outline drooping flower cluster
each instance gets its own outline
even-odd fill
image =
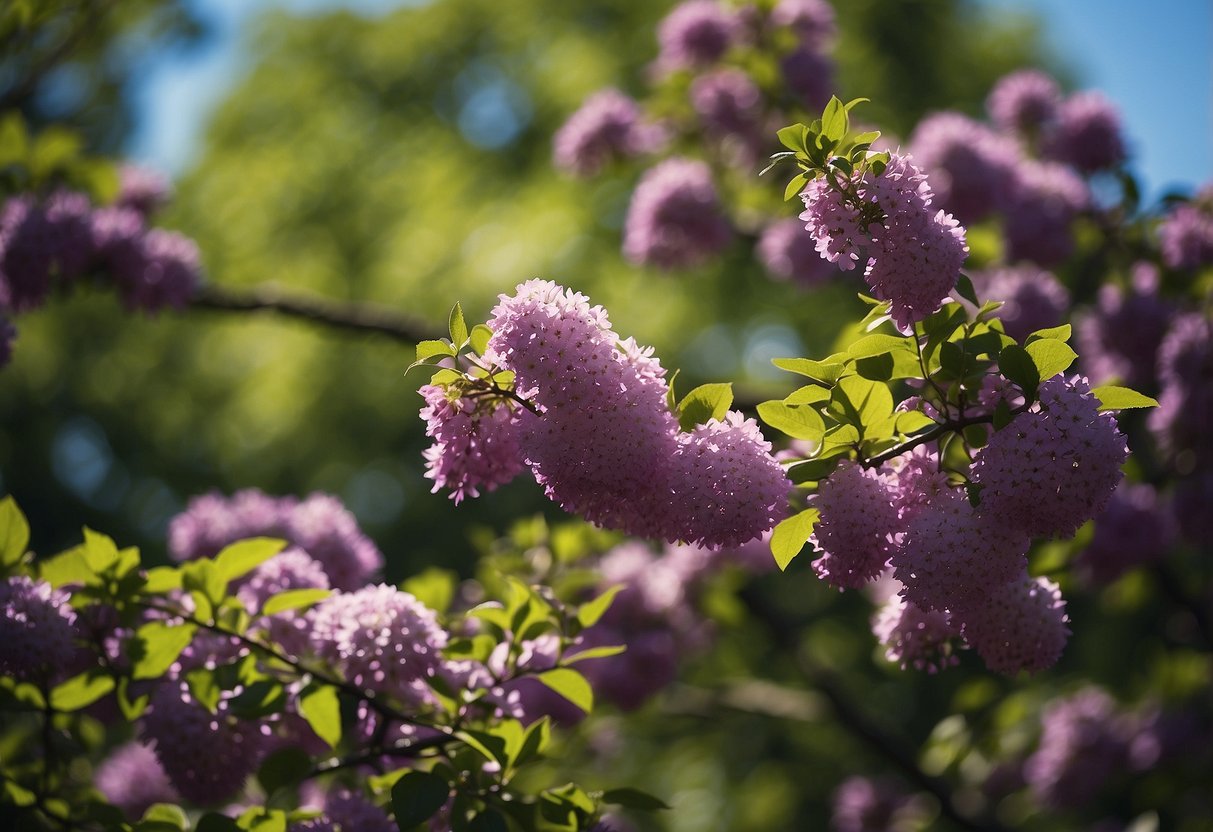
[[[660,46],[657,67],[664,72],[682,69],[702,68],[719,61],[742,36],[742,22],[735,12],[716,0],[688,0],[672,10],[658,25],[657,35]]]
[[[1213,186],[1205,185],[1193,202],[1176,205],[1163,219],[1157,230],[1163,260],[1167,266],[1176,269],[1195,269],[1213,263]]]
[[[854,776],[842,782],[835,791],[833,797],[833,812],[830,827],[833,832],[905,832],[916,827],[921,818],[922,810],[914,796],[910,795],[896,782],[885,778],[874,778]]]
[[[820,285],[839,275],[840,271],[836,266],[818,256],[813,238],[805,233],[804,224],[796,219],[789,218],[773,223],[763,230],[757,249],[758,256],[770,276],[781,281],[791,280],[806,286]]]
[[[657,151],[665,141],[665,133],[659,126],[646,123],[636,102],[618,90],[605,89],[589,97],[555,134],[553,142],[554,161],[557,167],[581,177],[596,175],[614,160],[640,156]]]
[[[894,154],[881,174],[856,172],[847,185],[855,194],[845,194],[824,177],[811,180],[801,194],[806,210],[801,214],[821,256],[845,270],[853,269],[862,256],[866,258],[865,279],[877,299],[890,301],[892,317],[899,327],[906,327],[936,311],[956,283],[968,250],[964,230],[950,214],[932,209],[933,193],[924,173],[906,156]]]
[[[820,487],[814,502],[821,515],[810,540],[823,555],[813,563],[814,570],[821,579],[839,588],[857,588],[873,580],[883,571],[894,548],[892,536],[897,529],[898,515],[887,485],[876,471],[868,471],[851,462],[843,462]]]
[[[520,422],[517,410],[511,406],[492,407],[491,403],[465,396],[452,399],[444,387],[425,384],[419,391],[427,403],[420,416],[427,421],[426,433],[435,441],[425,452],[426,477],[434,481],[433,493],[445,488],[450,491],[452,500],[457,504],[466,497],[478,497],[481,489],[489,491],[510,481],[525,469],[518,441]]]
[[[174,788],[187,800],[204,806],[217,804],[231,797],[242,788],[249,775],[255,770],[267,748],[267,737],[259,723],[233,717],[228,710],[229,696],[222,696],[214,713],[195,700],[186,681],[168,680],[158,685],[141,720],[143,736],[154,748],[156,756]]]
[[[1100,585],[1109,583],[1131,569],[1158,560],[1169,550],[1175,539],[1174,523],[1166,506],[1161,503],[1155,489],[1147,484],[1133,484],[1125,482],[1120,485],[1096,520],[1093,538],[1077,556],[1074,565],[1087,584]]]
[[[68,593],[54,589],[49,583],[18,575],[0,583],[0,673],[19,680],[48,684],[60,679],[73,658],[76,633],[74,626],[77,616],[71,606]]]
[[[911,137],[910,150],[917,164],[929,174],[935,204],[967,224],[980,221],[1007,203],[1013,185],[1015,170],[1022,153],[1013,140],[972,119],[955,112],[941,112],[929,116],[918,123]]]
[[[1201,312],[1191,312],[1176,316],[1158,351],[1158,377],[1161,383],[1158,408],[1150,414],[1149,425],[1164,452],[1173,460],[1181,474],[1208,467],[1213,461],[1213,443],[1209,442],[1208,430],[1213,421],[1213,323]]]
[[[150,806],[156,803],[173,803],[180,800],[180,795],[173,787],[154,750],[149,746],[137,741],[132,741],[114,750],[100,765],[94,774],[94,784],[110,803],[120,808],[129,820],[138,820]]]
[[[366,587],[357,591],[336,593],[323,601],[312,612],[311,640],[316,653],[342,671],[346,679],[359,687],[412,703],[422,703],[430,699],[427,681],[437,673],[442,661],[441,651],[448,641],[447,633],[437,621],[436,614],[410,594],[389,585],[380,584]]]
[[[710,170],[705,163],[675,156],[660,163],[646,172],[634,192],[625,223],[623,248],[626,256],[633,262],[668,270],[687,268],[702,264],[729,245],[732,239],[732,230],[722,211]]]
[[[1095,307],[1075,321],[1081,357],[1086,373],[1094,382],[1105,383],[1114,381],[1139,389],[1152,390],[1156,386],[1155,366],[1158,349],[1170,326],[1174,311],[1173,306],[1159,295],[1159,277],[1157,269],[1149,263],[1138,263],[1133,268],[1130,285],[1126,290],[1110,282],[1100,287]]]
[[[1053,162],[1026,160],[1018,166],[1008,202],[1004,209],[1005,258],[1009,262],[1028,260],[1047,267],[1063,262],[1073,252],[1074,240],[1071,228],[1074,220],[1090,203],[1090,192],[1085,182],[1069,167]]]
[[[959,629],[954,625],[948,612],[942,610],[926,611],[899,595],[894,595],[881,607],[872,623],[872,628],[889,661],[897,663],[904,669],[910,666],[933,673],[960,662],[955,652],[960,635]]]
[[[1069,165],[1084,173],[1090,173],[1115,167],[1125,161],[1128,154],[1123,140],[1119,113],[1114,105],[1098,91],[1083,91],[1070,96],[1062,102],[1057,111],[1055,122],[1043,138],[1042,149],[1046,156]]]
[[[1120,467],[1128,457],[1128,448],[1112,414],[1098,412],[1098,404],[1084,378],[1068,381],[1058,376],[1041,383],[1036,404],[1028,411],[1018,415],[1003,430],[996,432],[977,456],[972,469],[972,481],[981,488],[982,511],[1032,536],[1071,536],[1084,522],[1101,512],[1121,479]]]
[[[986,108],[994,124],[1004,132],[1031,135],[1054,120],[1062,99],[1062,94],[1055,80],[1046,74],[1037,70],[1021,70],[1008,75],[999,80],[987,97]]]
[[[1035,578],[1023,577],[997,587],[979,604],[961,613],[962,634],[966,642],[976,650],[990,669],[1008,675],[1015,675],[1021,671],[1036,672],[1049,668],[1057,662],[1063,652],[1069,633],[1065,604],[1057,584],[1043,577]]]
[[[521,454],[548,496],[567,510],[605,527],[619,528],[636,535],[692,542],[708,546],[739,545],[768,531],[783,515],[789,483],[754,422],[734,413],[683,434],[666,403],[665,371],[649,349],[641,349],[631,339],[619,342],[602,307],[591,307],[585,297],[546,281],[533,280],[519,286],[514,297],[503,295],[488,326],[494,331],[485,360],[514,372],[516,389],[538,407],[542,414],[520,413],[518,439]]]
[[[237,596],[251,615],[258,616],[267,600],[280,593],[300,589],[330,589],[330,580],[321,563],[299,547],[291,547],[259,565],[238,588]],[[284,651],[292,655],[300,655],[308,648],[310,633],[310,623],[306,617],[298,615],[292,610],[258,619],[255,629],[262,630]]]
[[[1054,808],[1080,807],[1088,803],[1112,777],[1127,768],[1130,748],[1130,726],[1118,711],[1116,703],[1103,691],[1094,687],[1085,687],[1071,696],[1049,704],[1041,717],[1041,740],[1038,748],[1025,764],[1025,778],[1033,794],[1041,804]]]
[[[333,496],[317,492],[302,500],[291,497],[274,498],[256,489],[246,489],[226,498],[216,492],[191,499],[185,511],[172,519],[169,529],[169,554],[177,561],[214,556],[226,545],[245,538],[261,536],[281,538],[298,547],[321,565],[333,588],[352,589],[362,586],[383,567],[383,557],[373,542],[361,531],[354,516]]]

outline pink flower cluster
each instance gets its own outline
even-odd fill
[[[623,251],[632,262],[669,270],[687,268],[703,264],[727,247],[732,240],[732,229],[722,210],[709,167],[703,162],[674,156],[647,170],[634,191],[625,222]]]
[[[820,486],[813,500],[821,515],[811,540],[822,556],[812,565],[822,579],[839,588],[859,587],[891,569],[901,595],[884,606],[872,626],[891,661],[933,671],[955,663],[955,651],[961,641],[974,649],[992,670],[1008,674],[1046,669],[1057,661],[1069,636],[1064,602],[1055,583],[1029,577],[1026,554],[1032,537],[1068,536],[1105,507],[1121,479],[1120,465],[1127,459],[1127,445],[1111,414],[1099,412],[1085,380],[1054,377],[1041,384],[1037,402],[1016,416],[978,451],[970,473],[971,484],[981,493],[976,507],[963,489],[951,487],[935,453],[921,447],[872,471],[845,461]],[[1013,405],[1021,400],[1008,390]]]
[[[419,415],[427,421],[426,433],[435,441],[424,453],[427,468],[425,476],[434,481],[433,494],[445,487],[456,505],[466,497],[478,497],[482,488],[489,491],[510,481],[525,468],[519,444],[520,417],[515,405],[496,406],[493,401],[477,400],[465,396],[452,399],[444,386],[426,385],[419,390],[426,402]]]
[[[783,517],[790,484],[755,422],[734,412],[682,434],[666,402],[665,371],[650,350],[617,338],[602,307],[590,307],[587,298],[548,281],[533,280],[518,286],[515,296],[502,295],[489,323],[493,332],[486,360],[515,373],[516,389],[540,410],[541,416],[522,410],[516,414],[518,454],[553,501],[594,523],[641,536],[686,541],[710,547],[735,546],[760,536]]]
[[[553,142],[553,156],[556,166],[577,176],[585,177],[599,174],[611,161],[639,156],[657,151],[666,141],[665,131],[657,125],[646,123],[636,102],[616,89],[605,89],[589,97],[555,134]]]
[[[890,301],[892,317],[899,327],[906,328],[937,310],[955,285],[967,253],[964,230],[950,214],[932,209],[933,193],[922,171],[907,157],[895,153],[881,175],[857,172],[848,184],[855,196],[845,195],[824,177],[811,180],[801,194],[806,209],[801,215],[822,257],[849,271],[866,255],[865,279],[877,299]]]
[[[0,672],[15,679],[40,683],[51,683],[62,677],[75,652],[76,623],[77,615],[70,605],[69,593],[51,588],[49,583],[18,575],[0,583]]]
[[[1174,207],[1158,226],[1158,236],[1164,262],[1170,267],[1176,269],[1195,269],[1213,263],[1213,185],[1205,185],[1192,202],[1180,204]]]

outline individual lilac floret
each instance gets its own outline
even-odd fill
[[[961,613],[962,635],[968,644],[978,652],[990,670],[1011,676],[1025,670],[1031,673],[1038,672],[1054,665],[1060,657],[1070,632],[1065,607],[1058,585],[1045,578],[1022,577],[999,587],[993,588],[984,602]]]
[[[782,281],[790,280],[806,286],[817,286],[841,274],[838,268],[818,255],[813,237],[807,233],[803,222],[790,218],[770,224],[763,232],[757,247],[758,256],[770,276]]]
[[[517,409],[512,404],[465,397],[450,399],[444,387],[424,384],[419,391],[426,403],[419,414],[427,421],[426,434],[435,441],[425,452],[426,477],[434,481],[433,492],[446,488],[456,505],[466,497],[478,497],[482,489],[491,491],[513,479],[526,468],[519,444],[520,422]]]
[[[679,157],[665,160],[646,172],[633,193],[625,224],[623,244],[624,254],[634,263],[654,266],[664,270],[688,268],[706,263],[728,246],[732,239],[732,230],[722,211],[710,170],[705,163]]]
[[[1099,92],[1087,91],[1074,94],[1065,100],[1058,110],[1056,120],[1044,138],[1042,150],[1046,156],[1069,165],[1086,174],[1115,167],[1125,161],[1127,154],[1122,134],[1120,114],[1115,105]]]
[[[172,194],[172,188],[168,177],[156,170],[131,164],[122,165],[120,172],[120,189],[116,203],[119,207],[131,209],[146,217],[168,202]]]
[[[906,832],[916,826],[915,820],[920,813],[918,802],[893,781],[885,778],[874,778],[855,776],[842,782],[833,794],[833,812],[829,828],[835,832]]]
[[[158,759],[173,786],[187,800],[204,806],[218,804],[235,796],[260,761],[266,746],[266,738],[259,723],[234,719],[227,711],[227,699],[221,699],[216,714],[193,699],[188,686],[184,681],[165,681],[157,687],[142,718],[143,738],[153,744]]]
[[[1100,286],[1095,308],[1075,321],[1081,360],[1087,375],[1097,383],[1117,382],[1138,389],[1152,390],[1156,385],[1155,368],[1158,350],[1175,314],[1172,304],[1160,297],[1158,270],[1151,264],[1142,262],[1134,265],[1131,286],[1126,290],[1113,284]]]
[[[1158,352],[1158,376],[1162,384],[1158,407],[1150,414],[1148,424],[1157,437],[1161,447],[1182,475],[1209,466],[1213,459],[1213,444],[1209,440],[1209,427],[1213,422],[1213,325],[1201,312],[1190,312],[1176,317]]]
[[[1100,689],[1092,686],[1081,689],[1070,697],[1049,703],[1041,716],[1042,727],[1039,747],[1027,760],[1024,768],[1025,778],[1032,793],[1041,804],[1054,809],[1076,808],[1089,805],[1104,784],[1128,767],[1129,739],[1127,722],[1114,701]]]
[[[558,167],[580,177],[589,177],[598,173],[614,160],[638,156],[658,150],[665,141],[665,134],[661,128],[643,122],[641,111],[634,100],[615,89],[606,89],[591,95],[555,134],[553,147],[554,161]]]
[[[780,59],[779,67],[786,85],[805,107],[812,111],[819,111],[827,103],[834,88],[834,62],[815,49],[807,46],[801,46]]]
[[[1009,262],[1029,260],[1046,267],[1061,263],[1073,252],[1074,242],[1071,225],[1080,212],[1088,207],[1090,199],[1089,191],[1082,179],[1067,166],[1054,163],[1026,160],[1017,166],[1010,198],[1004,214],[1005,259]]]
[[[75,628],[76,614],[70,605],[69,593],[52,588],[49,583],[18,574],[0,584],[0,672],[16,679],[43,684],[54,682],[61,677],[75,651]]]
[[[784,470],[771,454],[771,445],[763,436],[756,422],[730,410],[722,421],[712,420],[679,437],[678,451],[671,462],[674,483],[673,514],[683,518],[683,526],[678,537],[691,544],[714,548],[741,546],[773,527],[786,516],[788,496],[792,486]]]
[[[949,489],[932,502],[914,512],[905,527],[904,536],[892,557],[896,577],[904,586],[902,595],[922,610],[961,610],[981,605],[995,588],[1012,580],[1027,569],[1026,553],[1029,541],[1027,535],[1014,526],[999,519],[992,519],[974,510],[963,490]]]
[[[673,9],[658,25],[657,32],[660,50],[656,65],[663,71],[705,67],[718,61],[738,40],[742,32],[742,24],[735,12],[715,0],[688,0]]]
[[[773,24],[789,28],[798,35],[805,46],[820,50],[829,45],[837,31],[834,9],[826,0],[780,0],[771,12],[770,19]]]
[[[303,550],[293,546],[271,558],[258,566],[238,588],[237,596],[251,615],[258,615],[266,601],[282,592],[301,589],[330,589],[330,581],[322,565]],[[292,610],[280,613],[254,622],[256,628],[265,631],[273,642],[293,655],[298,655],[307,649],[310,629],[308,618]]]
[[[920,121],[912,134],[910,147],[915,161],[930,177],[930,183],[935,195],[933,204],[955,215],[960,222],[971,223],[979,221],[1005,205],[1011,192],[1015,168],[1022,154],[1014,141],[959,113],[942,111]]]
[[[899,596],[892,596],[879,611],[872,622],[873,631],[879,642],[885,649],[885,656],[891,662],[898,663],[903,670],[911,666],[918,670],[924,670],[932,674],[959,663],[955,653],[959,632],[946,611],[924,611]]]
[[[1070,299],[1069,292],[1051,272],[1026,264],[1016,267],[1008,267],[977,275],[980,295],[983,299],[1004,302],[994,313],[1001,320],[1008,335],[1021,343],[1034,331],[1059,326],[1064,322]]]
[[[1095,532],[1090,542],[1076,557],[1074,567],[1089,585],[1103,585],[1111,582],[1133,568],[1158,560],[1168,551],[1175,538],[1174,523],[1166,507],[1161,505],[1156,491],[1151,485],[1122,482],[1103,511],[1095,520]]]
[[[1102,511],[1122,477],[1120,466],[1128,457],[1128,447],[1112,413],[1101,413],[1085,379],[1078,376],[1067,382],[1060,374],[1040,384],[1037,402],[992,436],[988,444],[978,452],[970,479],[981,488],[981,512],[1028,535],[1044,537],[1069,537],[1084,523]]]
[[[1061,102],[1061,92],[1055,80],[1048,75],[1037,70],[1022,70],[1007,75],[998,81],[987,98],[986,107],[993,123],[1003,131],[1031,135],[1038,131],[1055,118]]]
[[[893,504],[889,485],[874,471],[866,470],[851,461],[843,461],[820,486],[813,503],[821,514],[810,540],[822,556],[813,562],[813,567],[819,578],[840,589],[860,587],[876,578],[884,569],[894,546],[891,535],[897,530],[897,511]]]
[[[1213,263],[1213,213],[1192,204],[1185,203],[1176,206],[1158,225],[1158,236],[1163,260],[1168,267],[1175,269],[1195,269]]]
[[[807,209],[800,215],[816,242],[818,253],[844,270],[852,269],[863,253],[867,253],[865,279],[877,299],[889,301],[894,322],[903,329],[935,312],[955,285],[967,253],[964,229],[946,212],[932,210],[932,192],[924,174],[907,158],[894,153],[885,169],[878,177],[869,172],[854,183],[860,206],[850,205],[823,177],[810,181],[801,195]]]
[[[317,492],[292,506],[286,516],[285,537],[321,563],[329,577],[333,588],[347,590],[362,586],[383,568],[384,560],[380,550],[360,529],[356,518],[335,496]]]
[[[199,250],[194,241],[178,233],[161,229],[151,229],[143,237],[141,243],[141,268],[128,272],[121,271],[114,273],[113,277],[127,307],[153,313],[166,307],[181,309],[187,306],[201,282],[201,270]]]
[[[420,703],[428,700],[427,679],[433,677],[442,663],[441,651],[446,645],[449,636],[439,624],[435,613],[410,594],[389,585],[379,584],[353,592],[337,593],[321,602],[313,611],[312,645],[317,654],[333,663],[350,682],[360,687],[410,703]]]
[[[93,777],[94,784],[108,802],[120,808],[129,821],[139,820],[149,807],[156,803],[177,803],[181,798],[170,782],[153,749],[143,743],[132,741],[118,748],[98,766]]]

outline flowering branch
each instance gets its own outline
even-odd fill
[[[441,337],[440,333],[427,325],[411,318],[393,313],[376,305],[358,302],[344,303],[323,298],[285,295],[266,287],[244,290],[205,285],[198,289],[191,301],[192,307],[217,311],[270,312],[337,329],[376,333],[409,344]]]
[[[950,432],[959,432],[972,425],[993,423],[994,414],[982,414],[947,420],[889,449],[869,458],[859,460],[860,465],[866,468],[875,468],[886,462],[902,455],[916,447],[933,441]],[[1027,410],[1029,405],[1025,404],[1010,411],[1012,417]]]

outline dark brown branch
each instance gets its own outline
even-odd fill
[[[376,305],[358,302],[340,302],[316,297],[282,294],[272,289],[260,288],[243,290],[210,285],[199,288],[191,303],[194,308],[230,312],[270,312],[303,320],[313,324],[355,332],[370,332],[386,336],[400,342],[414,345],[421,341],[441,338],[446,334],[408,316],[395,313]]]
[[[950,432],[958,432],[969,426],[981,424],[991,424],[994,419],[993,414],[979,415],[950,419],[912,437],[904,442],[870,458],[860,460],[860,464],[866,468],[874,468],[911,450],[916,447],[935,440]],[[1028,405],[1024,405],[1011,411],[1012,417],[1027,410]]]

